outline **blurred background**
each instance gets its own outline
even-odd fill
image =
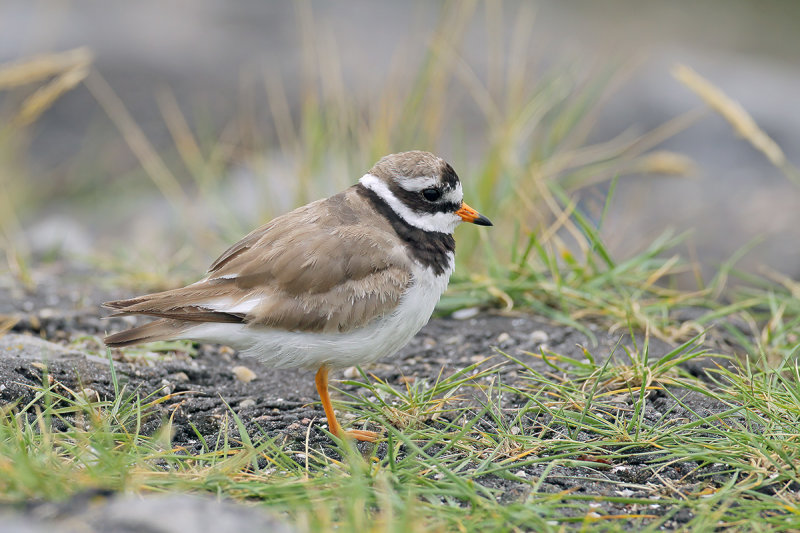
[[[229,244],[266,219],[353,184],[382,154],[411,149],[430,150],[450,160],[465,183],[467,201],[497,223],[490,244],[483,235],[458,235],[463,263],[475,270],[486,266],[482,246],[493,248],[499,260],[531,231],[556,249],[581,250],[580,230],[565,224],[562,215],[578,207],[598,226],[610,250],[620,259],[639,251],[665,232],[688,233],[679,245],[693,266],[683,269],[681,284],[697,284],[742,250],[741,268],[800,277],[800,190],[794,165],[800,163],[800,107],[795,104],[800,86],[800,3],[791,1],[707,0],[703,2],[623,0],[464,2],[419,1],[265,2],[258,0],[143,0],[135,1],[1,0],[0,5],[0,232],[7,273],[30,277],[35,265],[66,257],[102,270],[129,274],[133,284],[159,286],[194,277]]]

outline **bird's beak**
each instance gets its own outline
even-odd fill
[[[492,222],[487,218],[466,204],[462,202],[461,208],[455,212],[463,221],[473,223],[477,225],[488,226],[493,226]]]

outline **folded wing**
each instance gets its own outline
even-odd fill
[[[309,332],[344,332],[361,327],[394,309],[411,281],[408,258],[389,227],[380,223],[367,225],[359,214],[358,197],[342,194],[311,204],[278,218],[256,230],[231,247],[213,263],[206,277],[197,283],[181,288],[131,299],[109,302],[104,305],[118,311],[114,315],[143,314],[179,322],[185,325],[196,322],[240,322],[256,327],[270,327]]]

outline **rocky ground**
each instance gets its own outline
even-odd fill
[[[137,391],[143,395],[172,393],[171,399],[160,406],[161,411],[146,421],[144,432],[157,431],[167,413],[173,422],[173,443],[191,452],[202,449],[196,430],[213,443],[232,409],[244,420],[251,435],[279,436],[287,446],[301,449],[307,444],[318,448],[332,444],[323,430],[325,418],[315,391],[313,373],[306,371],[275,371],[225,348],[203,345],[195,350],[133,354],[113,353],[115,369],[127,391]],[[117,331],[131,324],[129,319],[101,319],[100,302],[123,295],[100,290],[95,283],[76,283],[71,274],[53,272],[40,278],[37,291],[26,291],[11,282],[0,288],[0,323],[15,324],[0,339],[0,405],[34,400],[34,389],[47,379],[90,399],[112,399],[115,394],[109,364],[99,340],[106,331]],[[598,360],[608,357],[620,338],[595,328],[599,344],[593,347],[585,336],[571,329],[524,314],[514,316],[468,311],[432,320],[397,356],[380,362],[366,370],[395,387],[416,379],[435,379],[441,372],[444,376],[496,354],[486,365],[504,360],[497,350],[522,358],[526,352],[538,352],[543,344],[558,353],[582,359],[582,346],[587,346]],[[699,483],[695,464],[680,464],[661,472],[661,481],[654,481],[645,455],[635,462],[595,468],[557,466],[541,486],[540,491],[604,495],[615,494],[646,498],[666,491],[670,480],[681,479],[683,484]],[[655,421],[668,411],[673,417],[692,416],[668,395],[655,392],[644,416]],[[506,501],[520,500],[532,489],[530,484],[496,478],[482,480],[487,487],[502,489]],[[722,411],[726,406],[711,404],[706,396],[688,394],[683,401],[698,415]],[[511,363],[498,374],[504,382],[513,384],[525,381],[524,369]],[[516,475],[533,479],[541,475],[546,464],[524,466]],[[337,384],[334,380],[354,376],[352,369],[333,375],[334,385],[352,393],[356,388]],[[665,343],[653,342],[650,350],[658,357],[670,349]],[[358,413],[340,412],[344,425],[353,424]],[[704,361],[692,363],[691,371],[701,375]],[[531,366],[545,370],[541,361],[528,357]],[[672,520],[676,525],[691,517],[677,514]],[[509,408],[514,406],[514,397],[507,399]],[[530,419],[524,422],[536,426],[538,420]],[[617,513],[631,512],[620,505]],[[45,365],[51,378],[43,378]]]

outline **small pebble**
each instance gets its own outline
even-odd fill
[[[519,427],[515,426],[514,426],[510,428],[510,432],[512,435],[516,435],[520,434],[521,431]]]
[[[511,340],[511,336],[506,332],[503,332],[498,335],[496,342],[499,344],[503,344]]]
[[[220,356],[224,361],[229,362],[233,361],[234,350],[227,346],[221,346],[219,352]]]
[[[237,379],[243,382],[248,383],[256,379],[257,375],[250,369],[244,366],[235,366],[232,370],[234,374]]]
[[[344,377],[348,379],[353,379],[359,377],[359,373],[357,367],[353,366],[346,368],[343,373]]]
[[[243,400],[238,404],[239,409],[240,408],[245,408],[254,406],[256,403],[255,399],[249,398],[248,398]]]
[[[173,375],[172,376],[173,379],[180,382],[187,382],[190,380],[189,379],[188,375],[184,372],[178,372]]]
[[[519,471],[515,473],[515,476],[522,478],[527,478],[528,476],[528,474],[523,470],[519,470]]]
[[[80,393],[84,398],[88,402],[99,402],[99,394],[94,389],[90,388],[83,388]]]
[[[458,320],[464,320],[472,318],[476,316],[480,313],[480,308],[476,307],[471,307],[469,308],[460,309],[452,313],[451,318]]]
[[[398,379],[398,383],[403,384],[410,384],[415,382],[416,378],[417,377],[411,376],[402,376]]]
[[[541,330],[536,330],[531,333],[529,337],[530,341],[537,344],[541,344],[547,342],[549,339],[549,335],[545,331]]]

